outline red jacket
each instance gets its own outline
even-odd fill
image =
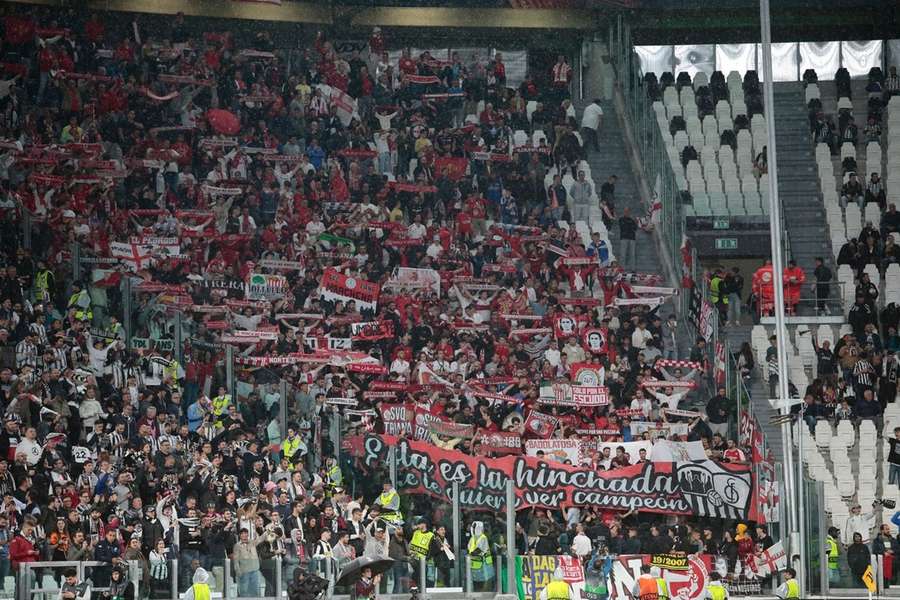
[[[32,543],[22,536],[18,534],[9,544],[9,553],[12,566],[15,571],[19,563],[39,561],[39,554]]]

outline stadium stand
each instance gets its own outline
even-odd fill
[[[767,136],[764,116],[761,112],[751,113],[747,108],[745,94],[761,95],[757,81],[751,77],[746,86],[737,72],[730,72],[727,79],[727,93],[715,103],[715,112],[703,114],[701,122],[696,93],[712,102],[707,96],[711,94],[705,74],[698,74],[691,87],[682,87],[680,93],[672,86],[664,87],[662,101],[654,102],[653,107],[659,126],[667,145],[667,152],[678,182],[682,189],[690,192],[694,205],[687,210],[689,216],[729,215],[736,216],[765,214],[766,179],[762,165]]]

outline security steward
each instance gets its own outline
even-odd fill
[[[550,583],[540,592],[540,600],[570,600],[572,597],[570,586],[565,582],[562,570],[557,568],[552,575]]]
[[[791,568],[787,568],[782,571],[783,584],[776,589],[776,596],[782,600],[799,600],[800,596],[800,586],[798,581],[796,578],[796,571]]]
[[[426,574],[430,569],[427,567],[433,567],[434,563],[433,558],[434,552],[432,547],[435,533],[428,531],[428,524],[425,519],[420,517],[416,522],[409,545],[409,552],[410,556],[413,560],[413,567],[415,574],[415,583],[420,582],[422,558],[426,560]],[[431,585],[431,581],[427,584]]]
[[[727,590],[721,581],[721,575],[717,572],[713,571],[710,575],[711,581],[707,587],[705,598],[707,600],[728,600],[729,596]]]

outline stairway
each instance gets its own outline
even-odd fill
[[[779,196],[783,209],[784,227],[790,246],[790,255],[808,274],[808,280],[814,267],[814,258],[823,257],[826,265],[836,271],[829,242],[827,238],[827,227],[814,151],[811,141],[802,85],[795,82],[775,83],[774,90],[774,110],[778,163],[778,182]]]
[[[767,382],[762,378],[766,365],[757,364],[754,369],[749,380],[746,384],[751,398],[751,411],[756,418],[765,436],[766,442],[776,460],[780,460],[784,456],[780,426],[774,425],[770,421],[773,411],[768,399],[769,394]],[[730,326],[726,331],[727,352],[732,353],[737,352],[744,342],[750,342],[752,325]]]
[[[599,135],[600,151],[595,151],[591,148],[586,149],[587,159],[599,197],[599,187],[612,175],[616,175],[615,204],[616,214],[621,215],[624,208],[629,208],[632,217],[638,219],[645,217],[647,209],[642,202],[638,179],[639,175],[634,172],[629,158],[631,150],[626,141],[624,133],[624,115],[619,114],[613,101],[605,100],[600,103],[604,114]],[[663,275],[662,264],[652,234],[638,229],[636,234],[635,253],[635,268],[637,272]],[[692,343],[692,336],[683,318],[679,324],[679,340],[678,357],[685,359],[689,356]],[[615,255],[619,254],[619,233],[617,224],[613,223],[609,234]],[[677,312],[671,300],[661,306],[657,312],[665,321],[668,314]],[[583,100],[574,102],[579,119],[588,102]],[[695,398],[705,403],[706,399]]]
[[[638,219],[646,215],[646,209],[641,201],[637,179],[633,173],[629,159],[630,150],[626,144],[615,106],[612,101],[603,101],[601,105],[604,113],[603,121],[599,135],[600,152],[588,150],[587,159],[599,196],[599,188],[610,175],[616,175],[615,204],[616,214],[620,216],[624,208],[629,208],[633,218]],[[637,230],[635,249],[636,271],[641,272],[661,274],[662,270],[654,241],[651,234]],[[618,235],[618,227],[614,224],[609,232],[615,254],[619,256]],[[582,103],[577,106],[579,116],[587,103]]]

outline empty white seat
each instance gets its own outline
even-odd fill
[[[849,142],[846,142],[841,145],[840,154],[841,160],[848,157],[856,158],[856,150],[855,145]]]
[[[849,420],[842,420],[838,422],[837,429],[837,435],[843,442],[845,447],[851,447],[855,442],[855,431],[852,424]]]
[[[815,434],[816,446],[823,448],[829,448],[831,444],[832,432],[829,422],[825,420],[821,420],[816,423]]]
[[[707,73],[701,71],[695,74],[692,83],[695,90],[703,86],[708,86],[709,82]]]
[[[817,84],[809,84],[806,89],[805,94],[805,100],[807,104],[813,99],[820,99],[820,92],[819,88]]]
[[[516,130],[513,135],[514,146],[518,147],[525,146],[528,142],[528,134],[523,130]]]
[[[664,91],[663,96],[663,100],[664,104],[668,107],[674,105],[680,104],[677,91],[674,86],[668,86]]]
[[[846,97],[842,97],[838,99],[837,106],[839,110],[852,110],[853,107],[851,99]]]
[[[839,493],[842,498],[847,499],[851,498],[856,492],[856,487],[853,479],[843,479],[839,478],[837,481],[837,488]]]

